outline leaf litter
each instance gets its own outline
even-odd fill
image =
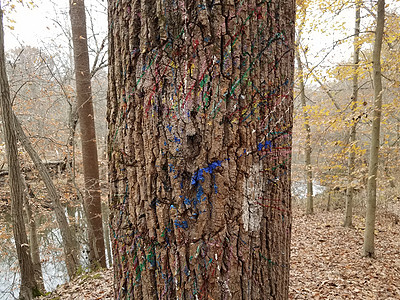
[[[113,299],[113,268],[110,269],[104,269],[97,272],[89,273],[82,275],[75,279],[65,284],[61,285],[54,291],[48,295],[38,299],[45,300],[98,300],[100,299],[105,300],[109,300]]]
[[[342,226],[344,215],[343,211],[337,210],[332,212],[320,211],[313,215],[307,216],[303,214],[298,209],[294,209],[293,216],[290,274],[290,292],[289,299],[383,299],[387,300],[400,298],[400,224],[392,218],[384,215],[377,215],[375,238],[375,245],[376,259],[362,257],[363,240],[365,220],[362,216],[354,216],[353,221],[354,228],[346,228]]]
[[[336,299],[389,300],[400,299],[400,223],[393,218],[377,215],[375,243],[376,259],[361,257],[363,243],[364,225],[365,221],[363,217],[355,215],[353,219],[354,228],[346,228],[342,226],[344,213],[339,210],[330,212],[322,211],[310,216],[304,215],[298,208],[294,208],[292,233],[289,299]],[[107,269],[94,273],[90,273],[79,277],[70,282],[60,286],[53,292],[47,296],[39,299],[93,300],[98,299],[113,299],[113,269]]]

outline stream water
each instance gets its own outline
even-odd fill
[[[62,259],[62,250],[60,242],[61,236],[58,229],[52,229],[47,231],[45,236],[40,236],[40,248],[42,263],[42,272],[46,291],[51,291],[55,289],[57,285],[65,283],[68,278],[64,261]],[[18,299],[20,280],[19,271],[19,267],[14,244],[14,239],[12,237],[1,240],[0,273],[0,300],[5,300]]]

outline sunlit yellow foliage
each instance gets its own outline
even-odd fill
[[[301,136],[299,144],[295,144],[295,152],[303,153],[301,140],[304,140],[305,132],[303,125],[306,121],[311,127],[315,179],[332,186],[346,186],[348,156],[351,152],[356,154],[356,164],[355,181],[360,182],[366,179],[371,120],[373,97],[372,68],[372,50],[375,37],[375,22],[376,2],[362,1],[360,37],[354,46],[354,19],[347,18],[344,22],[342,15],[354,17],[354,0],[330,0],[326,1],[308,0],[303,1],[297,0],[297,34],[302,33],[297,46],[303,63],[303,78],[306,84],[307,106],[303,108],[296,99],[295,128]],[[386,25],[382,53],[382,68],[384,84],[384,104],[382,108],[382,126],[381,131],[385,138],[381,141],[382,152],[381,157],[385,162],[389,159],[399,159],[400,150],[400,117],[399,113],[400,99],[400,0],[387,3]],[[314,44],[310,41],[313,36],[324,37],[332,41],[332,46],[318,51],[312,48]],[[355,71],[358,78],[359,93],[356,107],[350,108],[352,87]],[[347,51],[355,46],[360,48],[360,62],[356,72],[351,52]],[[349,128],[354,125],[357,129],[357,143],[349,143]],[[400,172],[397,162],[385,168],[386,172]],[[348,55],[340,55],[339,47],[345,48]],[[300,92],[297,83],[295,91],[296,95]],[[293,155],[297,160],[302,158],[298,155]],[[308,118],[302,117],[305,111]]]

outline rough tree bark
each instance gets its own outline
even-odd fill
[[[373,71],[374,93],[374,107],[372,124],[371,143],[370,150],[369,167],[367,191],[368,193],[367,203],[366,222],[364,238],[363,256],[370,257],[374,257],[375,255],[374,239],[375,231],[375,221],[376,201],[377,183],[378,161],[380,141],[380,128],[382,105],[382,95],[383,89],[382,84],[381,61],[381,53],[385,19],[385,0],[378,0],[376,22],[377,20],[373,53]]]
[[[9,174],[9,181],[11,201],[12,219],[13,234],[15,242],[21,277],[20,292],[19,299],[32,299],[33,296],[40,294],[37,284],[34,277],[34,270],[28,242],[24,220],[23,204],[24,198],[21,178],[20,165],[18,155],[17,137],[16,136],[12,109],[10,97],[10,93],[5,64],[4,45],[3,16],[2,8],[0,2],[0,91],[1,95],[0,100],[0,106],[5,143],[6,152]]]
[[[362,1],[356,0],[355,15],[355,22],[354,39],[353,46],[354,44],[353,63],[354,67],[352,94],[350,109],[351,109],[353,118],[350,121],[351,126],[350,128],[349,147],[348,170],[348,183],[346,191],[346,205],[344,227],[352,227],[353,205],[354,188],[353,183],[354,178],[355,160],[356,156],[355,149],[357,143],[356,134],[356,128],[358,121],[356,117],[356,111],[358,99],[358,78],[359,56],[360,50],[359,39],[360,31],[361,13],[361,9]]]
[[[13,113],[15,127],[15,131],[19,140],[35,165],[45,185],[53,205],[57,223],[61,234],[64,248],[65,260],[68,275],[71,279],[75,277],[79,264],[79,254],[75,232],[69,227],[68,221],[63,207],[60,200],[60,196],[52,180],[49,172],[36,151],[33,147],[29,139],[26,135],[17,117]]]
[[[75,67],[76,87],[78,110],[79,120],[81,135],[82,155],[83,169],[85,185],[84,205],[88,221],[89,249],[90,251],[89,256],[91,268],[106,267],[105,250],[102,222],[98,159],[93,107],[91,85],[91,78],[87,40],[86,20],[84,0],[70,0],[70,13]]]
[[[295,2],[291,0],[249,1],[218,0],[194,1],[153,0],[127,1],[109,0],[109,51],[108,142],[111,219],[114,261],[116,299],[287,299],[291,226],[290,177],[293,90]]]

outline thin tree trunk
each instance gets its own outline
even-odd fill
[[[306,195],[307,193],[306,204],[306,214],[313,214],[313,180],[312,171],[311,154],[312,150],[311,143],[311,128],[309,122],[309,118],[308,114],[306,110],[306,102],[305,87],[303,75],[303,68],[299,52],[298,47],[296,47],[296,57],[298,68],[299,78],[300,96],[302,108],[303,108],[304,126],[306,134],[305,147],[305,174],[307,186],[307,190]]]
[[[76,276],[76,272],[79,264],[77,245],[75,233],[70,229],[64,209],[60,201],[60,197],[54,184],[46,167],[32,145],[28,138],[25,134],[21,125],[14,113],[13,117],[15,125],[15,130],[22,145],[29,155],[32,161],[36,167],[45,185],[53,205],[57,223],[60,230],[63,242],[66,266],[68,275],[71,279]]]
[[[21,180],[20,164],[19,162],[17,140],[11,103],[10,94],[5,65],[4,45],[3,14],[0,3],[0,89],[1,95],[0,104],[6,152],[9,174],[9,181],[11,200],[11,205],[13,232],[17,254],[20,270],[21,278],[20,293],[19,298],[25,300],[32,299],[33,296],[40,294],[37,284],[34,277],[34,270],[27,237],[24,220],[23,205],[23,190]]]
[[[94,113],[92,100],[91,81],[87,40],[85,7],[84,0],[70,0],[70,13],[75,67],[76,87],[78,110],[81,134],[82,154],[82,159],[84,172],[85,190],[84,204],[88,222],[89,247],[90,251],[89,255],[91,268],[94,269],[100,266],[106,268],[105,249],[102,222],[101,203],[99,180],[99,174],[98,159],[94,118]]]
[[[165,1],[161,0],[109,1],[109,24],[110,28],[109,51],[108,142],[111,219],[113,243],[116,299],[288,299],[288,291],[291,221],[290,176],[293,95],[295,2],[286,0],[264,1]]]
[[[375,253],[374,240],[376,203],[377,183],[378,162],[380,141],[380,128],[382,104],[382,95],[383,89],[382,85],[381,62],[381,53],[385,19],[385,0],[378,0],[377,11],[377,22],[373,54],[373,71],[374,93],[374,107],[372,125],[371,142],[368,179],[368,189],[366,221],[364,239],[363,256],[370,257],[374,257]]]
[[[304,26],[307,14],[307,7],[303,5],[300,6],[301,16],[301,22],[298,31],[295,56],[298,67],[298,74],[300,93],[300,98],[303,111],[304,123],[304,127],[306,134],[306,139],[304,148],[305,154],[305,164],[304,169],[306,181],[306,214],[313,214],[313,182],[312,173],[311,154],[312,150],[311,143],[311,128],[309,122],[309,118],[308,114],[306,110],[306,99],[304,77],[303,70],[303,66],[300,55],[300,44],[302,31]]]
[[[327,211],[330,212],[331,210],[331,196],[332,192],[330,186],[328,189],[328,194],[327,207]]]
[[[103,208],[103,215],[105,220],[104,225],[105,243],[107,255],[107,259],[109,263],[109,267],[113,265],[111,249],[110,235],[110,231],[109,227],[110,225],[108,221],[109,220],[110,212],[108,205],[104,205]]]
[[[23,185],[25,189],[24,198],[24,204],[27,220],[29,227],[29,237],[30,235],[29,241],[34,271],[35,279],[38,285],[39,289],[43,292],[45,292],[41,263],[40,254],[39,244],[37,234],[37,228],[35,218],[32,212],[31,206],[29,202],[29,198],[34,199],[34,195],[32,190],[28,183],[25,180],[23,176],[22,178]]]
[[[354,188],[353,184],[354,178],[355,160],[356,156],[355,149],[357,141],[356,138],[356,127],[358,122],[355,117],[358,98],[358,77],[359,57],[360,49],[359,40],[360,30],[361,14],[361,10],[362,0],[356,0],[355,19],[355,28],[354,39],[353,46],[354,44],[353,63],[354,67],[353,82],[353,89],[351,102],[350,106],[352,113],[351,128],[350,128],[348,168],[348,183],[346,191],[346,208],[344,226],[347,227],[352,227],[353,206]]]
[[[68,177],[68,182],[73,184],[74,186],[75,184],[75,139],[76,129],[78,121],[77,109],[75,105],[71,104],[70,103],[69,110],[68,124],[69,134],[67,140],[67,153],[66,157],[67,157],[66,167],[69,173],[70,173],[70,177]]]
[[[77,237],[79,232],[83,232],[87,225],[81,223],[80,214],[84,205],[84,198],[82,192],[79,187],[76,181],[76,154],[75,156],[76,143],[75,139],[76,133],[76,129],[78,121],[77,105],[74,101],[69,107],[69,115],[68,122],[69,134],[67,140],[67,168],[69,175],[68,179],[68,183],[72,185],[75,191],[76,196],[73,200],[73,207],[73,216],[74,224],[72,224]],[[80,254],[80,250],[83,245],[79,242],[77,246]],[[88,247],[89,243],[83,243]],[[78,236],[77,241],[79,241]]]

